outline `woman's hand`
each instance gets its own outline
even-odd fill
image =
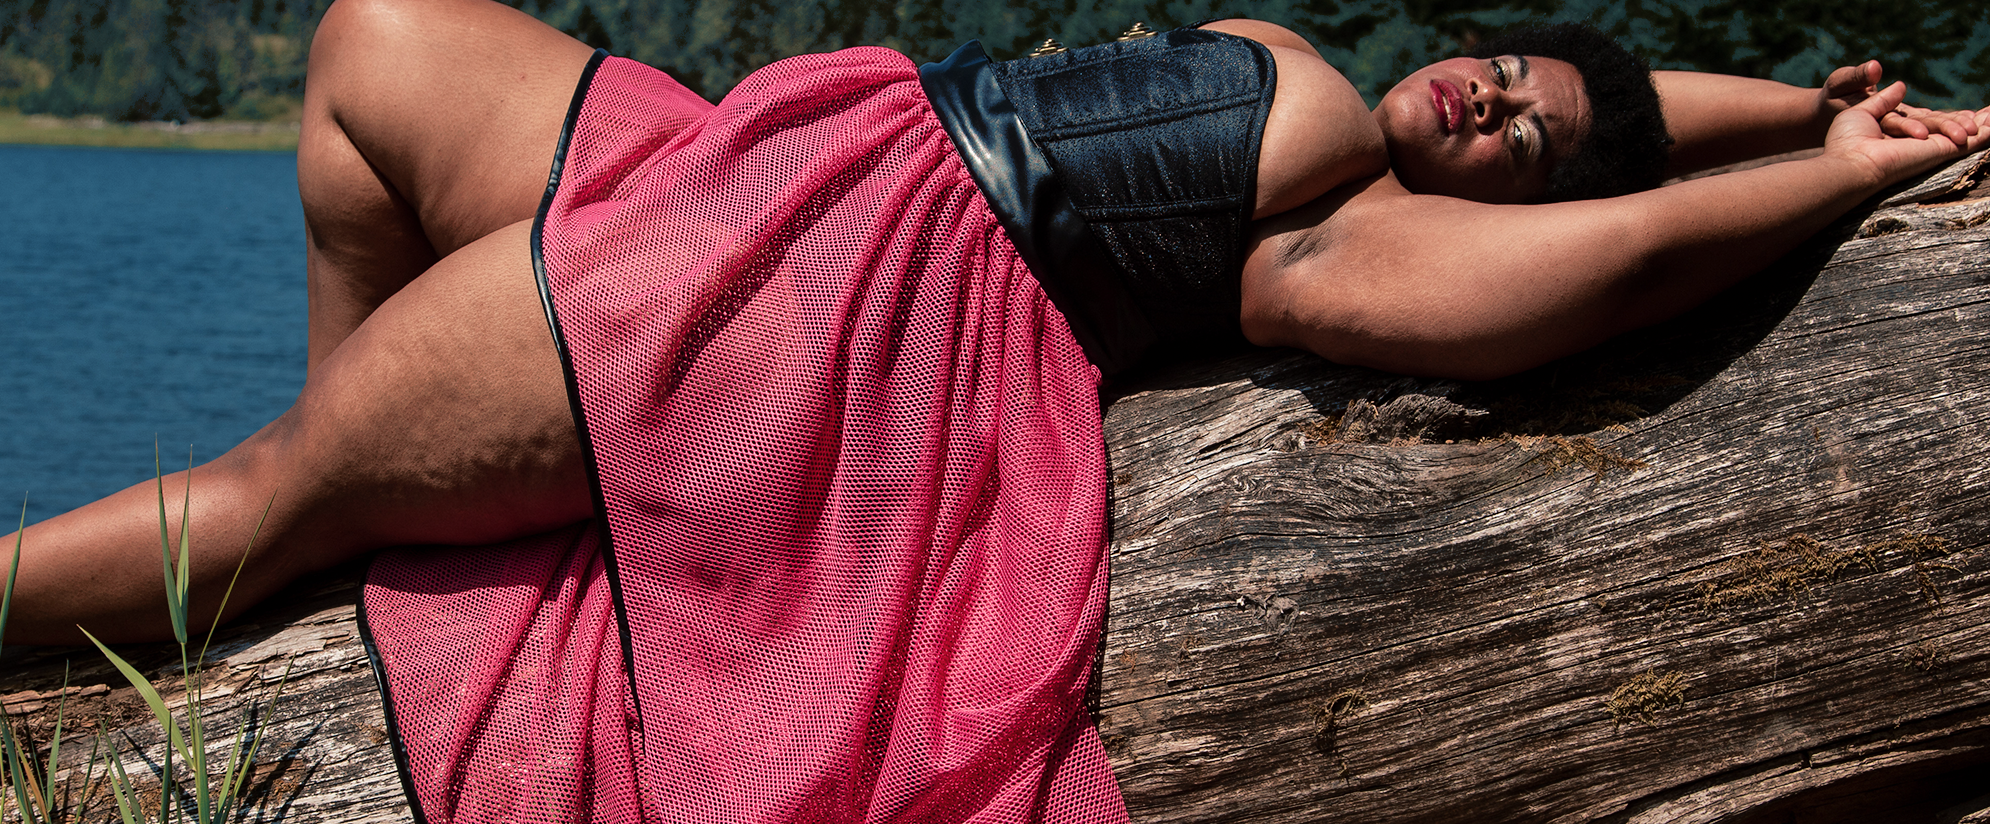
[[[1864,164],[1869,170],[1875,187],[1884,187],[1947,160],[1990,145],[1990,107],[1973,112],[1944,112],[1903,105],[1905,85],[1897,83],[1885,89],[1868,93],[1835,117],[1825,139],[1825,155]],[[1825,85],[1824,93],[1833,92],[1833,83],[1849,72],[1869,72],[1876,79],[1879,67],[1875,60],[1861,66],[1838,70]],[[1853,75],[1843,87],[1867,74]]]
[[[1882,75],[1882,65],[1876,60],[1869,60],[1862,64],[1838,68],[1831,73],[1817,94],[1818,108],[1820,115],[1828,119],[1866,99],[1877,92],[1877,85]]]
[[[1960,146],[1976,131],[1974,115],[1969,112],[1932,110],[1900,103],[1879,118],[1881,130],[1890,136],[1921,139],[1939,131]],[[1883,72],[1878,60],[1869,60],[1862,64],[1838,68],[1828,77],[1818,93],[1818,115],[1827,120],[1874,95]]]

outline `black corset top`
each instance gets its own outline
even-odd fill
[[[1254,205],[1258,154],[1275,86],[1275,67],[1268,48],[1248,39],[1193,28],[1004,62],[989,61],[977,42],[968,43],[944,61],[920,67],[921,83],[966,166],[1023,258],[1071,324],[1075,337],[1105,374],[1118,373],[1158,353],[1187,352],[1240,340],[1240,278]]]

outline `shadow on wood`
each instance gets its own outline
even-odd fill
[[[1858,809],[1909,822],[1980,808],[1990,766],[1990,552],[1990,446],[1990,203],[1976,190],[1978,157],[1825,232],[1776,267],[1689,316],[1510,380],[1476,385],[1407,379],[1271,353],[1245,355],[1129,386],[1106,416],[1115,492],[1112,602],[1098,698],[1102,730],[1137,821],[1710,821],[1859,820]]]

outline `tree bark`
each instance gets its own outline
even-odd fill
[[[1173,368],[1117,387],[1105,420],[1114,488],[1111,605],[1095,696],[1100,725],[1135,821],[1595,822],[1990,821],[1990,404],[1990,186],[1979,154],[1838,223],[1766,272],[1689,315],[1507,381],[1475,384],[1402,378],[1267,350]],[[353,623],[354,573],[297,587],[223,633],[212,675],[229,690],[209,720],[227,730],[292,661],[291,685],[270,719],[256,803],[290,821],[407,821],[380,705]],[[95,651],[7,651],[0,699],[31,728],[47,728],[69,659],[70,719],[103,717],[122,746],[158,754],[158,729]],[[128,650],[151,667],[178,660],[157,647]]]

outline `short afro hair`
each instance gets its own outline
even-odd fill
[[[1511,54],[1552,58],[1571,63],[1581,74],[1591,113],[1591,126],[1572,152],[1563,155],[1550,174],[1548,189],[1538,200],[1548,202],[1604,198],[1655,188],[1664,178],[1672,139],[1667,131],[1659,99],[1647,63],[1595,29],[1578,23],[1560,23],[1512,30],[1476,44],[1468,55],[1482,59]]]

